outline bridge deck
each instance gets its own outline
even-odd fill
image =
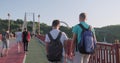
[[[11,39],[13,40],[10,40],[10,47],[8,55],[4,57],[0,57],[0,63],[23,63],[24,55],[26,54],[22,53],[17,53],[17,42],[16,44],[15,40]],[[2,42],[0,45],[0,53],[1,51]]]

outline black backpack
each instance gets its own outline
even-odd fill
[[[48,35],[48,36],[50,40],[50,43],[48,45],[48,50],[47,53],[48,51],[47,58],[48,60],[52,62],[62,61],[61,60],[62,58],[63,46],[60,40],[62,33],[60,31],[56,39],[53,39],[53,38],[49,32]]]
[[[93,54],[95,51],[96,45],[96,41],[93,33],[90,28],[90,25],[88,29],[87,29],[81,24],[78,25],[82,28],[82,30],[81,39],[78,45],[78,49],[80,53],[87,54]]]

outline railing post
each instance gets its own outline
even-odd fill
[[[120,44],[114,44],[116,55],[116,63],[120,63],[120,57],[119,50],[119,46]]]
[[[2,34],[0,34],[0,42],[2,39]]]

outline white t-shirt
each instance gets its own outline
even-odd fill
[[[60,31],[61,30],[54,29],[50,31],[51,36],[52,34],[53,39],[56,39]],[[68,40],[68,38],[64,32],[62,32],[62,34],[60,38],[61,43],[64,44],[64,41],[67,40]],[[50,42],[50,40],[47,34],[46,33],[45,42]],[[64,54],[64,47],[63,49],[63,56]]]
[[[16,35],[16,41],[18,42],[22,42],[22,32],[21,33],[20,31],[15,33]]]

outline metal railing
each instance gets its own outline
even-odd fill
[[[97,45],[96,49],[94,54],[92,54],[90,59],[89,62],[90,63],[120,63],[120,44],[112,44],[108,43],[98,42]],[[68,41],[67,48],[67,52],[69,56],[70,49],[70,46],[72,41],[70,38]],[[43,35],[38,35],[40,36],[36,36],[43,41],[45,40],[45,36]]]
[[[91,57],[89,63],[120,63],[120,55],[119,57],[120,49],[119,51],[120,47],[120,44],[116,44],[102,43],[98,42],[97,44],[97,48],[96,49],[95,54],[91,55]]]
[[[2,34],[0,34],[0,42],[2,39]]]

